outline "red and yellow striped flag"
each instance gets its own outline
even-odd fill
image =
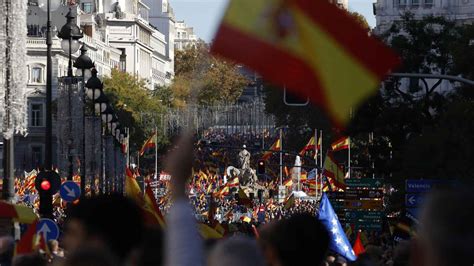
[[[318,143],[316,147],[316,144],[315,137],[313,136],[306,145],[299,153],[299,154],[301,157],[305,155],[307,151],[310,151],[319,150],[321,146],[321,138],[318,138]]]
[[[262,160],[268,160],[274,152],[282,151],[281,150],[281,139],[279,138],[270,148],[268,151],[266,151],[262,157]]]
[[[345,149],[348,149],[350,144],[350,140],[349,137],[343,137],[335,141],[331,144],[332,151],[337,151]]]
[[[157,139],[157,135],[155,131],[150,138],[144,143],[140,151],[140,156],[143,156],[145,152],[149,149],[154,148],[156,147]]]
[[[326,177],[330,178],[331,183],[337,187],[339,189],[345,190],[345,175],[344,171],[337,163],[330,153],[328,153],[324,162],[324,168],[323,173]]]
[[[313,103],[324,109],[335,125],[341,128],[347,124],[351,108],[355,108],[365,98],[376,92],[380,81],[389,71],[399,63],[399,58],[381,42],[369,36],[366,30],[345,11],[326,1],[317,0],[232,0],[223,19],[211,49],[213,53],[243,64],[258,72],[267,80],[277,85],[284,86],[291,92],[303,98],[309,97]]]

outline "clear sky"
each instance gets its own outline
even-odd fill
[[[213,37],[222,15],[227,5],[228,0],[170,0],[171,5],[175,11],[176,19],[183,20],[190,26],[194,27],[195,32],[199,38],[203,39],[207,42],[211,41]],[[360,13],[365,16],[372,28],[375,24],[375,18],[372,12],[372,2],[375,0],[349,0],[349,9]],[[313,0],[317,2],[321,0]]]

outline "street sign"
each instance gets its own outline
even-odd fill
[[[348,188],[361,187],[378,188],[382,188],[383,184],[384,186],[384,181],[383,179],[379,179],[363,178],[359,179],[353,178],[348,178],[350,179],[345,179],[346,185]]]
[[[416,207],[421,205],[423,201],[423,194],[406,194],[405,197],[405,203],[407,207]]]
[[[347,199],[352,199],[371,198],[382,198],[383,196],[383,191],[381,190],[375,190],[371,189],[367,190],[346,190],[344,193],[344,198]]]
[[[344,214],[346,219],[357,220],[380,220],[383,218],[384,214],[384,212],[378,211],[349,211]]]
[[[432,188],[441,186],[445,186],[452,187],[458,185],[459,185],[458,181],[451,179],[408,179],[410,180],[406,180],[406,192],[409,193],[422,193],[430,191]]]
[[[344,203],[344,208],[349,209],[362,209],[366,210],[371,209],[376,209],[378,210],[383,208],[383,201],[381,200],[345,200]]]
[[[73,181],[65,181],[61,186],[60,191],[60,195],[63,200],[67,202],[73,202],[79,198],[81,194],[81,191],[79,185]]]
[[[417,223],[418,223],[418,218],[420,210],[419,208],[406,208],[406,216],[413,221]]]
[[[383,196],[383,191],[380,189],[349,189],[344,192],[331,192],[327,193],[328,198],[331,199],[359,199],[368,198],[366,199],[375,198],[382,198]]]
[[[382,230],[382,225],[379,221],[379,223],[358,223],[354,224],[354,229],[357,230],[363,230],[374,231],[378,231]]]
[[[53,220],[45,218],[41,218],[43,219],[40,219],[37,225],[37,233],[39,234],[43,234],[46,241],[53,240],[57,240],[59,237],[59,229],[57,225]]]
[[[420,193],[429,191],[434,185],[436,181],[437,180],[426,179],[422,179],[424,180],[406,180],[406,192],[416,193]]]

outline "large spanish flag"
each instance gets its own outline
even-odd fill
[[[330,153],[328,153],[324,162],[324,168],[323,173],[326,177],[330,178],[331,183],[337,187],[339,189],[345,190],[345,175],[344,170],[340,167],[336,161],[332,156]]]
[[[144,143],[140,151],[140,156],[143,156],[145,152],[149,149],[154,148],[156,147],[157,137],[157,135],[155,131],[150,138]]]
[[[270,148],[270,149],[263,154],[262,159],[263,160],[268,160],[271,156],[274,153],[272,152],[277,152],[281,151],[281,139],[279,138]]]
[[[376,92],[380,81],[391,69],[399,63],[399,58],[381,42],[369,36],[366,31],[345,11],[326,1],[320,0],[231,0],[211,49],[213,53],[244,64],[260,73],[267,80],[277,85],[284,86],[290,91],[304,98],[309,97],[312,102],[325,110],[336,126],[342,127],[348,122],[351,108],[355,108],[363,99]]]
[[[350,145],[350,138],[348,137],[343,137],[335,141],[331,144],[332,151],[340,151],[338,150],[348,149]]]

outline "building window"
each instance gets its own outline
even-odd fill
[[[31,149],[32,160],[30,161],[33,163],[32,167],[35,168],[43,165],[43,147],[41,146],[32,146]]]
[[[31,71],[31,82],[34,83],[42,83],[42,68],[40,67],[33,67]]]
[[[30,126],[33,127],[43,127],[44,125],[44,105],[41,103],[34,103],[32,104],[31,105],[30,122]]]
[[[420,0],[412,0],[411,4],[414,6],[419,6],[420,2]]]
[[[424,4],[429,6],[433,5],[433,0],[424,0]]]
[[[84,12],[89,14],[93,12],[93,4],[91,3],[81,3],[81,8]]]
[[[395,0],[397,5],[398,6],[405,7],[407,4],[407,0]]]

